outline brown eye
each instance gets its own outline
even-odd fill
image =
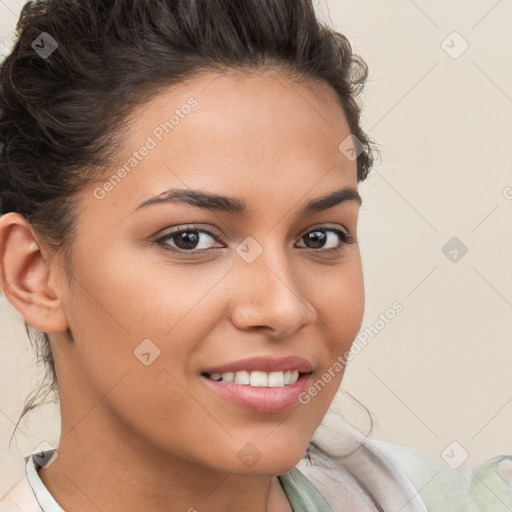
[[[336,251],[342,249],[345,244],[353,243],[354,237],[342,230],[330,228],[316,228],[300,238],[305,241],[306,248],[311,249],[318,249],[326,251]],[[330,237],[328,233],[334,233]],[[330,247],[324,247],[330,245]]]
[[[167,249],[186,252],[197,252],[206,251],[212,248],[208,246],[208,238],[215,240],[217,240],[217,237],[209,231],[201,228],[192,228],[186,227],[167,234],[156,241],[159,244],[163,246]]]

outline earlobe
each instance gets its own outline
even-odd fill
[[[8,213],[0,218],[0,286],[4,294],[9,301],[30,325],[41,332],[59,332],[67,330],[68,326],[66,317],[61,307],[61,300],[55,290],[49,284],[50,270],[50,261],[44,258],[37,239],[25,218],[17,213]]]

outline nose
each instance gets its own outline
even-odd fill
[[[270,335],[277,338],[291,337],[302,326],[313,323],[317,317],[317,312],[308,300],[306,291],[301,280],[297,269],[292,269],[287,257],[281,252],[273,257],[267,248],[254,262],[249,264],[242,260],[237,262],[237,267],[233,273],[236,284],[231,315],[233,324],[238,328],[244,330],[250,330],[255,328],[268,330]]]

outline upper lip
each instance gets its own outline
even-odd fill
[[[243,371],[253,371],[258,370],[267,372],[288,371],[298,370],[301,373],[308,373],[312,371],[312,364],[307,360],[298,356],[290,356],[278,358],[266,356],[259,356],[236,361],[213,367],[204,370],[204,373],[210,374]]]

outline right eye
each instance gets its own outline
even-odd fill
[[[218,240],[218,237],[213,233],[206,229],[186,226],[168,233],[155,241],[165,249],[177,252],[196,253],[196,252],[209,251],[210,247],[205,247],[206,242],[201,243],[201,239],[205,240],[208,237],[200,235],[206,235],[212,239]],[[168,240],[173,243],[169,245]]]

